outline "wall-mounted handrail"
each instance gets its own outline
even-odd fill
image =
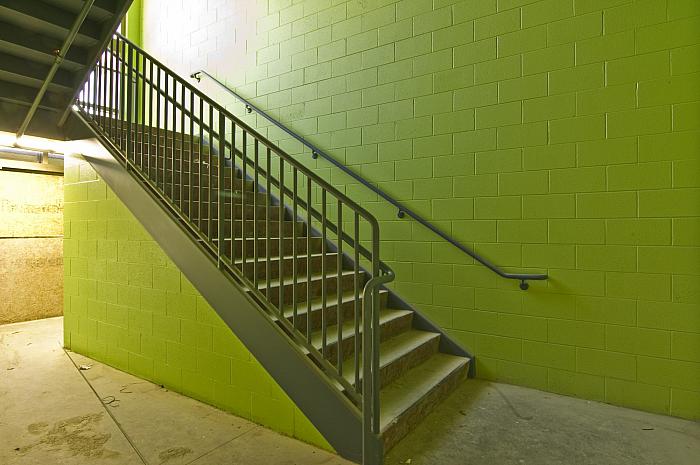
[[[423,226],[471,257],[498,275],[506,279],[520,280],[520,289],[526,290],[529,286],[528,280],[547,280],[548,274],[510,273],[506,272],[496,265],[470,248],[462,244],[441,230],[417,213],[408,208],[381,189],[368,181],[354,171],[337,160],[315,145],[310,142],[233,90],[205,70],[198,70],[189,76],[201,83],[201,75],[209,78],[244,104],[248,113],[255,111],[275,126],[303,144],[311,150],[313,158],[321,157],[397,208],[399,219],[408,215]]]

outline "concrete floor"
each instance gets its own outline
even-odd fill
[[[0,465],[49,464],[192,465],[331,465],[350,464],[336,456],[268,430],[252,423],[75,354],[70,354],[77,365],[90,365],[90,370],[78,371],[61,347],[62,318],[55,318],[0,327]],[[388,454],[385,465],[508,465],[512,464],[561,465],[696,465],[700,456],[700,424],[508,385],[470,380],[426,417],[423,423]]]
[[[99,363],[75,353],[66,354],[62,348],[62,317],[0,326],[0,465],[73,465],[94,464],[135,465],[229,465],[347,465],[351,464],[335,455],[274,432],[253,423]],[[91,366],[89,370],[78,371],[70,358],[78,365]]]
[[[596,402],[572,398],[521,387],[478,380],[468,380],[425,418],[423,422],[389,453],[384,465],[408,464],[415,465],[630,465],[700,465],[700,423],[618,407]]]

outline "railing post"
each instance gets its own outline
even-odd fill
[[[218,190],[218,210],[217,214],[218,222],[218,234],[217,263],[219,268],[222,268],[222,258],[225,248],[224,232],[225,220],[224,218],[225,214],[224,204],[225,198],[224,162],[225,140],[225,115],[219,111],[219,146],[217,158],[218,170],[218,180],[217,184]],[[211,184],[211,174],[212,168],[210,163],[209,171]],[[211,143],[210,152],[213,147],[213,141],[210,136]],[[213,122],[210,117],[210,123],[213,127]],[[234,222],[233,216],[231,221]]]
[[[128,48],[128,73],[127,82],[128,94],[126,98],[127,102],[127,116],[128,126],[126,138],[126,149],[127,159],[130,161],[132,154],[134,158],[133,162],[136,164],[135,152],[132,147],[132,143],[136,139],[132,134],[133,129],[132,124],[134,101],[134,86],[132,81],[133,79],[133,60],[132,62],[133,51],[130,45],[123,43],[124,47]]]
[[[372,226],[372,253],[371,257],[372,275],[371,279],[366,283],[363,292],[362,311],[363,327],[362,337],[363,373],[362,381],[363,449],[363,465],[380,465],[383,461],[383,449],[380,437],[380,389],[379,354],[380,337],[379,314],[379,296],[378,289],[380,285],[391,280],[393,275],[381,275],[381,262],[379,258],[379,227],[375,222]]]

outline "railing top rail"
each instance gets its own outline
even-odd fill
[[[305,175],[315,183],[353,209],[369,222],[372,228],[379,228],[378,222],[372,214],[307,167],[296,160],[264,136],[234,115],[229,111],[192,85],[187,82],[174,71],[144,50],[119,33],[114,33],[117,38],[136,50],[145,57],[149,59],[152,63],[170,75],[200,99],[234,122],[239,127],[252,136],[283,159],[287,163]]]
[[[348,167],[343,164],[312,143],[299,135],[229,87],[205,70],[200,69],[189,76],[199,82],[202,75],[206,76],[239,100],[244,103],[248,111],[254,111],[262,116],[278,128],[300,142],[312,151],[313,158],[320,156],[392,205],[397,208],[399,219],[406,214],[437,235],[474,259],[498,275],[506,279],[520,280],[520,289],[526,290],[529,286],[526,281],[531,280],[544,280],[548,278],[547,274],[508,273],[487,259],[442,231],[420,215],[404,205]]]

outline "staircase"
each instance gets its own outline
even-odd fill
[[[470,357],[434,325],[383,285],[393,280],[393,271],[379,259],[379,224],[366,210],[348,198],[119,34],[112,39],[78,95],[74,112],[94,133],[121,166],[122,174],[104,176],[117,195],[134,196],[117,178],[128,176],[150,195],[208,260],[210,270],[226,277],[234,293],[241,294],[248,305],[239,305],[235,311],[211,301],[214,308],[340,454],[368,465],[381,463],[384,452],[390,449],[469,374]],[[252,316],[268,320],[276,330],[271,338],[282,338],[289,348],[271,355],[273,340],[267,348],[254,326],[248,328],[242,321]],[[292,371],[281,360],[299,355],[315,379],[301,379],[305,373]],[[192,263],[174,253],[174,260],[187,276]],[[145,227],[156,232],[158,219],[141,216]],[[200,273],[190,272],[194,284],[205,283]],[[168,238],[153,234],[166,249]],[[209,300],[206,287],[199,290]],[[104,168],[95,163],[98,174]]]

